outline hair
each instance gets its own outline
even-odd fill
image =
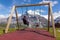
[[[26,16],[22,17],[25,18],[26,18]]]

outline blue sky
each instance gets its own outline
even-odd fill
[[[8,17],[9,13],[10,14],[12,6],[14,5],[18,5],[29,4],[36,4],[44,2],[52,2],[53,13],[54,17],[55,18],[59,16],[60,16],[60,7],[59,9],[60,5],[60,3],[59,5],[60,0],[49,0],[51,1],[43,0],[0,0],[0,16],[1,18]],[[48,9],[47,6],[41,6],[39,7],[35,7],[35,11],[39,10],[40,12],[41,10],[41,15],[46,18],[47,18]],[[28,12],[32,12],[33,14],[34,10],[34,6],[32,9],[32,7],[28,7]],[[23,10],[26,10],[26,8],[23,8]],[[17,8],[17,10],[18,10],[18,9]],[[19,10],[20,10],[20,9],[19,8]],[[36,13],[37,13],[37,12],[36,11]],[[38,12],[38,14],[39,14],[39,13]],[[19,15],[20,15],[20,14],[19,13]]]

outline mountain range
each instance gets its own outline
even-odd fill
[[[27,16],[27,19],[29,19],[29,21],[33,24],[37,23],[38,19],[40,21],[43,26],[48,26],[48,20],[45,18],[39,15],[31,15],[26,13],[26,14],[19,16],[19,19],[18,17],[19,22],[23,22],[22,21],[23,16]],[[4,18],[0,19],[0,24],[3,24],[8,22],[9,16],[8,18]],[[12,23],[16,24],[16,17],[12,17],[11,25],[12,24],[14,24]],[[60,17],[58,17],[53,21],[56,23],[60,23]]]
[[[54,20],[56,24],[57,23],[60,23],[60,16],[58,17]]]

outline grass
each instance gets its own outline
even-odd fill
[[[60,32],[57,30],[60,30],[60,28],[56,28],[56,40],[60,40]],[[53,35],[53,29],[51,27],[49,32]]]
[[[56,40],[60,40],[60,32],[57,31],[60,30],[60,28],[56,28],[56,37],[57,35]],[[0,35],[3,34],[3,29],[5,28],[0,28]],[[16,30],[14,28],[10,28],[9,31],[10,32],[12,32]],[[52,28],[50,28],[50,33],[53,34]]]
[[[60,40],[60,32],[57,31],[60,30],[60,28],[56,28],[56,37],[57,35],[56,40]]]
[[[4,28],[0,28],[0,35],[4,34],[3,31],[4,30],[6,29]],[[9,32],[13,32],[17,29],[12,28],[11,29],[10,27]]]

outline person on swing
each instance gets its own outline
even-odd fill
[[[28,20],[26,16],[25,16],[21,19],[23,20],[23,24],[29,26],[29,24]],[[22,30],[25,30],[26,26],[25,28]]]

